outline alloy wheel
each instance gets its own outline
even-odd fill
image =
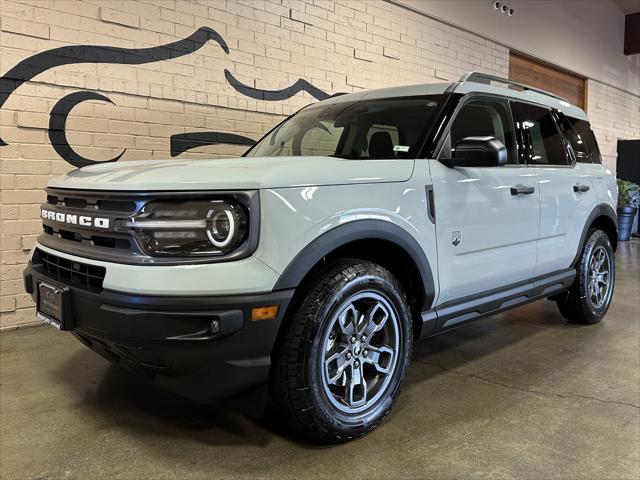
[[[369,408],[384,394],[392,379],[398,362],[400,339],[400,331],[397,313],[388,300],[377,292],[367,291],[354,295],[341,304],[328,323],[322,343],[321,362],[323,390],[333,406],[342,412],[350,414],[359,413]]]
[[[608,252],[603,246],[599,245],[594,250],[589,261],[588,278],[588,290],[587,294],[592,306],[598,309],[605,305],[609,300],[611,289],[610,280],[611,260]]]

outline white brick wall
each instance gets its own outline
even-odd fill
[[[617,153],[617,140],[632,139],[640,139],[640,97],[622,91],[593,80],[588,80],[587,87],[587,111],[603,157],[603,162],[615,172]]]
[[[257,138],[283,117],[314,100],[304,91],[285,101],[256,100],[236,92],[225,79],[225,69],[246,85],[257,89],[280,90],[301,79],[328,93],[457,79],[464,71],[475,70],[508,77],[508,48],[385,1],[277,0],[1,0],[0,5],[0,76],[36,53],[70,45],[84,44],[135,49],[155,47],[184,39],[203,26],[216,30],[229,46],[228,54],[212,39],[193,53],[164,61],[135,65],[89,63],[58,66],[46,71],[19,87],[0,110],[0,135],[9,145],[0,148],[0,328],[33,322],[33,307],[28,296],[22,293],[22,272],[29,250],[40,229],[38,206],[45,196],[42,190],[48,179],[72,168],[54,150],[48,136],[49,114],[58,100],[71,93],[86,90],[98,91],[114,102],[88,101],[73,108],[66,129],[70,144],[80,155],[97,161],[112,158],[127,149],[121,160],[170,157],[170,136],[177,133],[219,131]],[[604,152],[619,135],[638,137],[638,98],[620,98],[614,91],[595,83],[589,89],[590,110]],[[183,153],[180,158],[207,158],[241,154],[245,147],[213,144]]]

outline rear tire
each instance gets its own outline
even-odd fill
[[[364,435],[379,425],[390,411],[399,393],[411,356],[413,335],[410,309],[401,285],[388,270],[371,262],[359,260],[340,260],[316,277],[305,292],[306,296],[293,312],[290,324],[275,354],[271,385],[271,395],[274,406],[289,425],[306,435],[323,442],[335,443],[347,441]]]
[[[560,312],[567,320],[573,323],[588,324],[595,324],[601,321],[610,306],[615,282],[615,260],[613,248],[607,234],[601,230],[590,230],[580,258],[576,267],[576,278],[568,293],[562,298],[557,301]]]

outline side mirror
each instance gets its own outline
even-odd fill
[[[464,167],[491,167],[502,166],[507,163],[507,150],[503,143],[491,136],[485,136],[481,137],[467,137],[459,141],[455,146],[452,152],[452,158],[444,159],[440,161],[448,167],[453,167],[457,166]]]

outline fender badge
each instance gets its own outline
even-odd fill
[[[454,247],[457,247],[461,242],[461,231],[452,231],[451,236],[451,242]]]

